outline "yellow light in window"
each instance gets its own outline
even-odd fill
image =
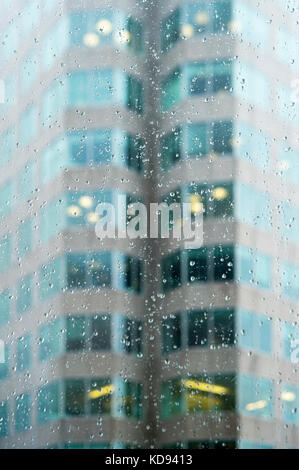
[[[242,23],[240,21],[234,20],[235,21],[231,21],[228,25],[228,30],[231,32],[235,34],[240,33],[242,30]]]
[[[212,195],[213,193],[213,198],[217,200],[222,200],[226,199],[228,195],[228,191],[224,188],[222,187],[218,187],[214,189]]]
[[[256,410],[265,408],[267,405],[267,401],[263,400],[259,400],[259,401],[251,403],[248,403],[245,408],[249,411],[254,411]]]
[[[82,211],[79,207],[75,205],[72,205],[68,207],[67,212],[70,217],[78,217],[82,215]]]
[[[96,47],[99,43],[100,40],[98,35],[94,33],[89,33],[84,35],[83,40],[84,44],[89,47]]]
[[[105,19],[101,19],[97,24],[97,29],[101,34],[106,35],[110,34],[113,28],[113,27],[112,23],[109,20]]]
[[[205,395],[195,393],[190,390],[186,395],[186,400],[187,410],[192,412],[197,410],[197,411],[201,410],[202,411],[210,411],[214,409],[216,408],[214,407],[221,407],[221,397],[220,397],[216,395],[212,395],[204,396]]]
[[[203,210],[203,206],[202,199],[200,195],[192,194],[191,196],[190,194],[189,200],[191,204],[191,212],[194,213],[201,213]]]
[[[108,385],[98,389],[97,389],[90,391],[88,395],[91,400],[96,399],[112,393],[114,392],[115,388],[113,385]]]
[[[129,42],[131,38],[131,35],[129,31],[125,30],[119,30],[115,35],[115,40],[120,43],[123,44]]]
[[[296,396],[294,392],[287,391],[283,391],[281,395],[281,399],[284,401],[286,401],[291,402],[295,400]]]
[[[100,218],[98,214],[94,212],[90,212],[87,216],[87,219],[89,223],[93,223],[94,224],[98,222]]]
[[[214,394],[219,395],[224,395],[229,393],[229,389],[226,387],[220,385],[212,384],[189,379],[191,380],[184,380],[183,383],[184,386],[189,389],[197,390]]]
[[[229,140],[231,146],[234,147],[238,147],[242,144],[242,140],[239,136],[238,138],[231,138],[230,141]]]
[[[86,209],[88,209],[92,207],[93,205],[93,199],[89,196],[82,196],[81,198],[80,196],[79,202],[80,206]]]
[[[194,34],[194,27],[190,24],[183,24],[181,28],[181,33],[183,37],[188,38],[192,37]]]
[[[198,12],[195,16],[195,20],[198,25],[206,25],[209,21],[209,15],[205,12]]]
[[[281,160],[283,161],[278,162],[277,167],[279,171],[287,171],[290,167],[290,162],[286,160]]]

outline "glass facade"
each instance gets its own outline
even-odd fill
[[[118,314],[109,315],[105,314],[94,314],[87,317],[83,315],[69,316],[63,318],[59,318],[40,328],[39,333],[39,357],[40,361],[48,360],[63,354],[72,353],[106,351],[112,351],[118,354],[131,354],[140,356],[142,352],[142,322],[139,320],[122,316]]]
[[[233,411],[235,407],[235,381],[233,376],[228,376],[221,375],[213,377],[197,376],[195,377],[191,376],[185,379],[174,379],[164,383],[162,389],[162,415],[164,419],[183,413],[195,413],[217,411]]]
[[[186,349],[194,347],[206,347],[210,348],[229,347],[234,346],[236,342],[235,333],[235,314],[233,310],[200,311],[193,310],[188,312],[178,313],[162,319],[162,350],[163,354],[168,354],[181,349]]]
[[[60,419],[64,417],[80,416],[107,415],[117,418],[131,417],[136,419],[140,419],[142,415],[142,385],[134,382],[125,382],[118,378],[108,378],[74,379],[70,378],[62,382],[56,382],[45,386],[39,390],[37,399],[38,421],[41,424]]]

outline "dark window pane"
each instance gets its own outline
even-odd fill
[[[67,380],[65,384],[65,411],[66,415],[83,415],[85,412],[85,393],[84,380]]]
[[[127,289],[130,289],[136,293],[140,293],[142,288],[142,264],[140,260],[133,258],[128,257],[126,258],[125,269],[126,269],[125,274],[125,285]]]
[[[233,126],[232,122],[215,122],[213,126],[213,148],[214,152],[221,154],[232,153],[232,140]]]
[[[92,286],[99,287],[111,287],[111,257],[110,253],[104,253],[106,254],[93,255],[89,264],[89,272],[91,275],[91,282]]]
[[[229,345],[233,345],[235,340],[234,317],[234,310],[221,310],[214,312],[214,344],[220,346]]]
[[[67,284],[69,288],[86,288],[86,274],[87,272],[85,255],[69,254],[67,258]]]
[[[202,94],[207,93],[207,86],[208,86],[206,77],[194,76],[190,81],[190,93],[191,95],[196,94]]]
[[[230,23],[232,14],[231,9],[231,2],[229,1],[216,1],[214,7],[214,22],[213,20],[214,26],[214,32],[223,32],[227,31],[229,23]]]
[[[132,77],[128,77],[128,100],[127,104],[129,108],[138,112],[138,113],[142,113],[143,107],[143,91],[142,82]]]
[[[188,281],[190,282],[207,281],[208,277],[208,256],[206,247],[194,250],[188,250]]]
[[[128,167],[133,169],[137,171],[141,171],[142,167],[144,152],[144,145],[142,139],[129,135],[128,138],[128,146],[127,153],[128,163]]]
[[[164,290],[168,290],[177,287],[181,285],[181,256],[180,252],[170,256],[162,260],[162,279]]]
[[[179,10],[175,10],[172,14],[165,19],[162,24],[162,51],[164,52],[179,39]]]
[[[186,149],[187,156],[192,157],[205,155],[208,151],[209,147],[209,143],[207,139],[207,125],[203,123],[198,124],[188,125],[186,129],[186,142],[184,142]]]
[[[208,317],[207,312],[196,311],[192,311],[188,313],[188,346],[206,346],[208,342]]]
[[[213,81],[213,92],[216,92],[224,90],[226,91],[230,91],[232,87],[232,78],[231,74],[220,74],[222,75],[218,75],[214,76]]]
[[[66,351],[68,352],[81,351],[85,349],[86,343],[86,317],[82,316],[67,317],[67,324],[66,347]]]
[[[222,246],[214,248],[214,279],[222,281],[230,280],[234,280],[234,251],[233,247],[228,246],[220,247]]]
[[[124,395],[122,395],[122,410],[124,415],[128,417],[133,417],[137,419],[141,418],[142,410],[142,388],[141,384],[132,382],[125,382],[125,388]]]
[[[139,354],[142,352],[142,348],[143,330],[142,321],[139,321],[135,320],[134,325],[135,334],[134,335],[134,339],[135,343],[133,347],[133,352],[137,354]]]
[[[104,315],[102,316],[97,316],[93,318],[92,323],[92,334],[91,339],[92,343],[91,346],[92,350],[109,350],[111,347],[111,320],[110,316]]]
[[[163,320],[162,323],[162,345],[163,353],[168,353],[176,350],[181,347],[181,319],[180,315],[176,315],[175,317],[171,317]]]
[[[166,169],[173,165],[180,160],[181,156],[181,132],[178,128],[177,130],[167,135],[162,138],[162,168]]]

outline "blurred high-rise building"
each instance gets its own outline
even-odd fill
[[[0,448],[299,448],[299,385],[296,349],[299,294],[299,144],[298,139],[299,61],[298,4],[285,0],[134,1],[130,0],[2,0],[0,59],[1,68],[0,107],[0,338],[5,344],[5,362],[0,365]],[[98,239],[94,230],[99,218],[96,208],[101,201],[118,205],[120,200],[126,205],[135,202],[190,202],[192,213],[203,213],[204,244],[201,248],[186,249],[183,241],[168,239]]]

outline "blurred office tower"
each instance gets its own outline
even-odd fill
[[[0,365],[0,447],[101,448],[173,447],[182,448],[262,448],[299,446],[299,382],[291,341],[298,338],[299,266],[299,146],[296,132],[299,122],[297,107],[299,69],[297,12],[291,2],[246,0],[142,2],[130,0],[3,0],[0,59],[5,92],[0,129],[0,338],[6,343],[6,361]],[[183,243],[171,240],[97,240],[94,228],[98,218],[95,208],[100,201],[116,203],[120,194],[129,202],[191,202],[193,212],[204,212],[204,247],[186,251]]]

